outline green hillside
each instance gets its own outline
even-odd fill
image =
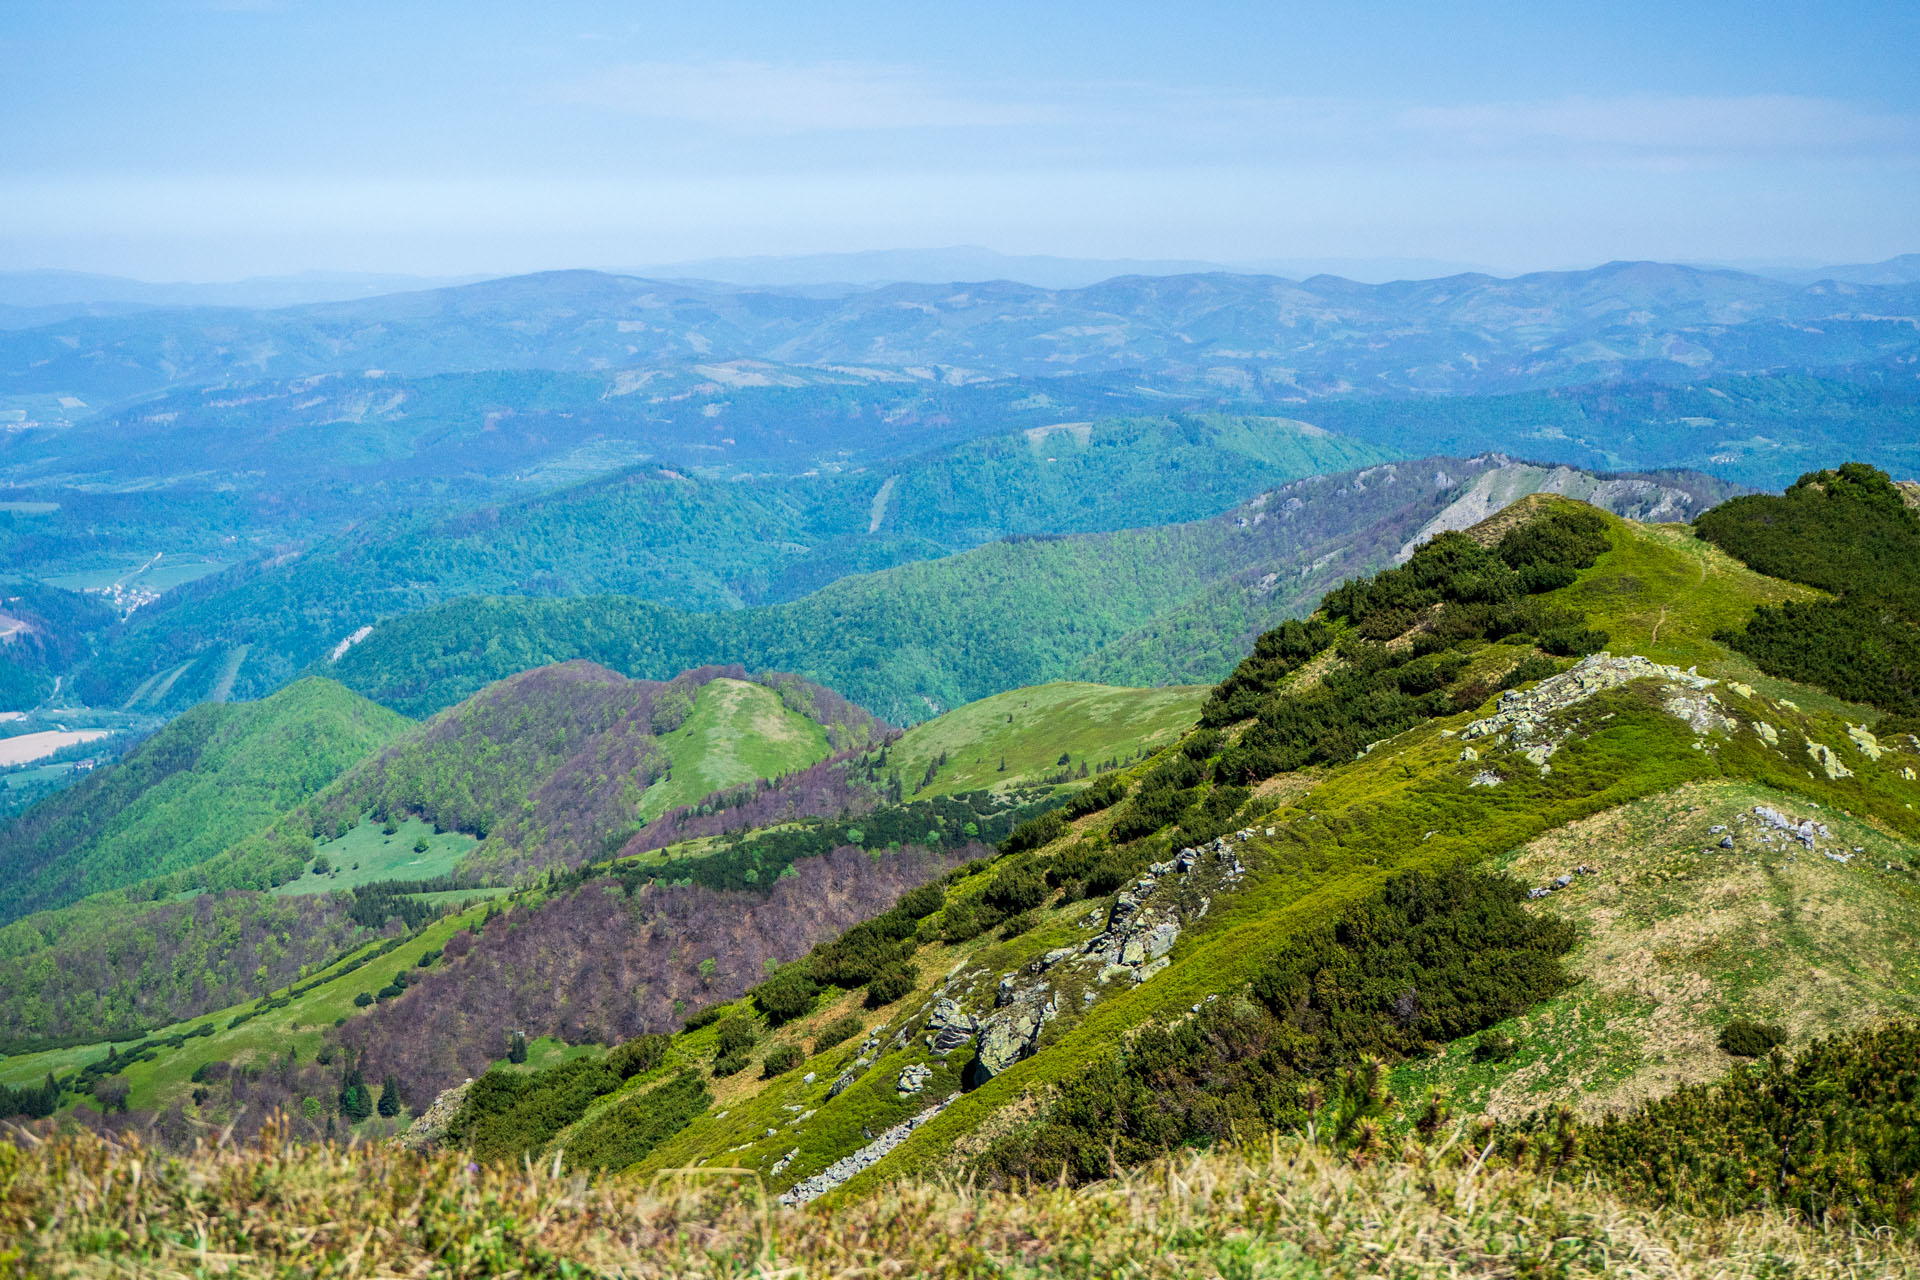
[[[1207,689],[1199,687],[1120,688],[1067,681],[1017,689],[970,703],[914,727],[887,749],[889,766],[913,795],[935,795],[982,789],[1004,790],[1060,780],[1076,781],[1086,776],[1080,768],[1101,771],[1131,763],[1162,748],[1192,725]]]
[[[642,823],[672,808],[692,804],[713,793],[800,770],[826,757],[832,751],[824,728],[786,705],[775,690],[746,681],[720,678],[699,687],[686,720],[658,741],[669,762],[668,771],[645,791],[634,814]]]
[[[269,808],[243,785],[261,771],[295,781],[303,776],[268,732],[220,739],[199,754],[203,770],[181,774],[134,816],[150,821],[198,822],[188,805],[223,797],[222,823],[202,821],[199,840],[168,845],[177,855],[126,878],[124,892],[102,893],[25,916],[0,932],[0,951],[11,963],[0,977],[0,1038],[10,1042],[98,1035],[202,1014],[262,985],[278,985],[353,943],[398,923],[415,926],[472,892],[605,854],[669,806],[789,773],[872,740],[879,724],[832,693],[779,674],[754,682],[713,667],[663,683],[640,682],[582,663],[523,673],[416,727],[326,681],[302,681],[263,703],[208,706],[176,721],[166,734],[208,723],[292,724],[295,745],[327,730],[329,700],[369,708],[396,732],[356,753],[357,763]],[[100,775],[106,782],[157,757],[146,754]],[[81,788],[70,812],[89,815]],[[251,752],[238,768],[223,762]],[[65,831],[48,823],[49,842]]]
[[[1920,846],[1871,822],[1793,793],[1737,781],[1697,783],[1614,808],[1548,833],[1496,861],[1529,885],[1545,885],[1579,864],[1594,868],[1551,899],[1553,912],[1571,922],[1580,937],[1567,962],[1577,986],[1491,1031],[1513,1044],[1493,1061],[1471,1037],[1394,1072],[1395,1093],[1418,1099],[1439,1086],[1463,1109],[1514,1121],[1545,1105],[1566,1103],[1589,1115],[1618,1113],[1687,1085],[1709,1084],[1737,1064],[1718,1043],[1725,1026],[1736,1018],[1779,1028],[1787,1048],[1800,1053],[1825,1036],[1920,1013]],[[1810,848],[1758,817],[1764,809],[1831,829]]]
[[[1296,679],[1261,676],[1272,706],[1237,735],[1239,755],[1219,736],[1189,735],[1190,750],[1164,753],[1124,771],[1129,796],[1083,817],[1036,851],[1005,853],[997,864],[950,877],[943,907],[912,932],[915,987],[903,996],[890,989],[878,1014],[860,1014],[857,989],[842,997],[832,987],[802,1010],[758,1031],[752,1057],[771,1063],[795,1045],[812,1079],[793,1071],[729,1074],[712,1081],[712,1105],[675,1123],[680,1132],[655,1144],[639,1171],[713,1162],[775,1170],[776,1188],[822,1175],[873,1135],[945,1101],[882,1166],[893,1177],[968,1167],[1043,1172],[1047,1152],[1103,1153],[1118,1144],[1135,1160],[1186,1141],[1206,1141],[1261,1115],[1283,1127],[1302,1122],[1295,1102],[1322,1059],[1241,1059],[1243,1037],[1258,1045],[1278,1032],[1260,1030],[1261,1008],[1209,1001],[1273,981],[1286,964],[1312,963],[1325,923],[1345,912],[1376,911],[1396,879],[1479,863],[1539,877],[1550,861],[1576,853],[1600,872],[1590,883],[1528,906],[1516,918],[1561,918],[1560,906],[1603,891],[1655,893],[1681,931],[1707,924],[1676,890],[1671,860],[1641,855],[1655,885],[1639,890],[1625,860],[1604,857],[1609,841],[1579,826],[1690,785],[1727,788],[1719,808],[1730,811],[1755,795],[1799,796],[1789,804],[1869,814],[1900,836],[1878,836],[1870,853],[1900,870],[1883,876],[1848,870],[1861,922],[1897,931],[1910,916],[1920,823],[1912,814],[1911,752],[1864,746],[1830,698],[1776,683],[1767,692],[1738,680],[1752,669],[1713,639],[1733,616],[1798,590],[1758,576],[1674,531],[1604,520],[1601,540],[1551,532],[1570,505],[1536,501],[1476,531],[1536,591],[1523,613],[1539,631],[1487,641],[1478,591],[1472,540],[1440,543],[1368,592],[1343,596],[1332,605],[1345,632],[1331,666],[1309,662]],[[1594,984],[1579,979],[1604,967],[1575,917],[1566,976],[1497,996],[1468,982],[1449,1020],[1400,1032],[1391,1019],[1394,990],[1357,991],[1352,1034],[1408,1066],[1394,1079],[1410,1098],[1467,1049],[1463,1033],[1511,1027],[1521,1012],[1543,1024],[1594,1026],[1592,1006],[1557,1015],[1552,1001],[1592,1001]],[[1440,692],[1408,701],[1409,721],[1386,721],[1388,741],[1359,757],[1337,755],[1295,783],[1250,792],[1229,783],[1234,768],[1246,775],[1251,728],[1304,715],[1355,714],[1318,700],[1321,687],[1348,687],[1384,662],[1404,688],[1417,669],[1439,671]],[[1661,1065],[1648,1054],[1645,1084],[1620,1076],[1621,1064],[1638,1060],[1633,1036],[1665,1034],[1666,1021],[1635,1034],[1628,1018],[1616,1041],[1578,1032],[1592,1063],[1557,1062],[1551,1073],[1528,1065],[1555,1056],[1550,1044],[1521,1049],[1502,1078],[1521,1081],[1513,1107],[1551,1103],[1578,1077],[1580,1098],[1650,1097]],[[1765,996],[1849,949],[1842,934],[1801,959],[1792,941],[1754,940],[1774,972],[1734,979],[1720,970],[1706,1002],[1681,978],[1694,1024],[1710,1033],[1733,1017],[1767,1012]],[[1560,645],[1568,616],[1618,629],[1631,646],[1698,664],[1707,675],[1606,657],[1579,668],[1606,676],[1531,683],[1570,664],[1528,641]],[[1853,961],[1870,975],[1836,994],[1853,1007],[1844,1019],[1825,1018],[1816,1004],[1792,1030],[1795,1040],[1901,1010],[1912,994],[1910,966],[1895,972],[1866,953]],[[1480,630],[1449,641],[1450,622],[1414,623],[1442,647],[1417,643],[1394,660],[1375,655],[1364,635],[1387,633],[1407,589],[1438,592],[1441,606]],[[1499,708],[1499,678],[1532,654],[1533,668],[1521,671],[1520,694],[1542,690],[1544,712],[1526,722],[1545,744],[1461,735]],[[1172,1029],[1135,1104],[1128,1057],[1109,1067],[1115,1046],[1204,1010],[1198,1039]],[[1163,964],[1144,950],[1091,968],[1060,961],[1117,929],[1146,947],[1147,924],[1166,924],[1173,944]],[[1181,846],[1250,827],[1251,839],[1228,835],[1224,859],[1207,854],[1184,877],[1163,863]],[[1505,851],[1564,830],[1560,854],[1499,862]],[[697,1068],[714,1050],[705,1031],[676,1044],[672,1061]],[[956,1021],[974,1028],[950,1055],[928,1050],[927,1035]],[[1401,981],[1438,995],[1452,979],[1423,959]],[[1525,969],[1499,959],[1504,944],[1491,936],[1474,951],[1510,984]],[[1257,1110],[1234,1111],[1257,1070],[1297,1081],[1275,1093],[1271,1084],[1243,1095]],[[834,1043],[824,1029],[850,1012],[868,1034]],[[1218,1106],[1158,1103],[1191,1087],[1218,1094]],[[1142,906],[1128,912],[1102,904],[1117,882]],[[624,1115],[617,1091],[613,1105],[591,1113],[574,1140],[589,1143],[595,1115]],[[1170,813],[1143,837],[1130,834],[1148,812]],[[1006,928],[979,925],[1014,912],[1038,900]],[[1184,772],[1189,792],[1156,790]],[[1568,572],[1557,567],[1584,554],[1591,563]],[[1726,898],[1708,883],[1708,898],[1720,911]],[[990,1078],[976,1078],[985,1057],[994,1060]],[[895,1081],[921,1074],[912,1091]],[[1723,942],[1711,955],[1739,954]],[[1131,1110],[1148,1104],[1160,1120]],[[1564,528],[1588,531],[1580,516]],[[1353,963],[1376,963],[1363,949]]]
[[[144,611],[78,675],[78,687],[93,700],[178,708],[205,697],[226,664],[241,696],[260,696],[292,672],[323,658],[357,628],[463,596],[505,593],[568,596],[614,593],[678,608],[715,612],[791,600],[844,576],[961,552],[1001,537],[1108,530],[1209,517],[1273,484],[1381,461],[1389,454],[1287,419],[1201,415],[1166,418],[1113,418],[979,439],[884,465],[800,476],[711,478],[650,465],[511,504],[466,513],[374,521],[288,562],[238,567]],[[693,653],[680,666],[698,666],[710,657]]]
[[[176,719],[117,764],[43,803],[0,831],[0,921],[59,906],[94,893],[193,868],[327,785],[351,766],[401,735],[408,721],[327,679],[306,679],[257,704],[205,704]]]
[[[328,669],[343,682],[408,714],[427,715],[517,670],[581,657],[645,679],[713,660],[792,671],[836,689],[893,723],[909,724],[1005,690],[1065,679],[1093,678],[1143,684],[1191,683],[1219,679],[1262,629],[1310,609],[1320,594],[1346,577],[1391,562],[1411,537],[1487,474],[1514,464],[1484,460],[1428,460],[1294,482],[1213,520],[1108,533],[1001,541],[955,556],[844,579],[792,603],[720,613],[685,613],[618,596],[581,599],[475,598],[412,614],[378,627]],[[1624,505],[1686,509],[1692,499],[1679,489],[1647,482],[1622,487],[1615,496]],[[1550,477],[1540,468],[1518,467],[1534,488]]]

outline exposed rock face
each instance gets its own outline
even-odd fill
[[[1459,497],[1415,533],[1399,550],[1395,563],[1405,563],[1418,547],[1443,532],[1467,530],[1529,494],[1542,493],[1569,496],[1621,516],[1643,522],[1688,521],[1712,504],[1705,496],[1648,477],[1601,477],[1563,465],[1550,468],[1514,461],[1497,454],[1490,457],[1500,465],[1480,475]],[[1451,483],[1451,477],[1436,476]]]
[[[1045,1026],[1061,1013],[1061,995],[1057,985],[1045,975],[1065,968],[1091,972],[1096,984],[1125,979],[1135,983],[1147,981],[1167,967],[1171,952],[1185,924],[1206,914],[1214,894],[1237,883],[1246,872],[1238,848],[1259,833],[1249,828],[1196,847],[1183,848],[1170,861],[1153,865],[1134,884],[1117,895],[1102,930],[1079,947],[1056,948],[1031,964],[1027,970],[1037,981],[1007,975],[998,983],[995,1012],[972,1021],[977,1042],[975,1061],[969,1068],[974,1084],[998,1074],[1035,1051]],[[937,1007],[929,1029],[938,1021],[946,1034],[957,1034],[961,1015],[956,1007],[950,1014]],[[1081,994],[1082,1003],[1091,1003],[1090,991]]]
[[[1822,768],[1830,780],[1837,780],[1852,776],[1854,772],[1844,764],[1833,750],[1825,745],[1805,738],[1805,745],[1809,754]]]
[[[1755,807],[1752,812],[1764,827],[1787,834],[1808,849],[1816,849],[1818,838],[1831,838],[1831,832],[1825,824],[1816,823],[1810,819],[1796,821],[1774,808],[1765,805]]]
[[[1864,726],[1848,724],[1848,735],[1858,749],[1871,761],[1878,762],[1881,758],[1884,751],[1875,735]]]
[[[1059,1012],[1059,1002],[1049,983],[1043,981],[1022,992],[1014,1002],[985,1021],[979,1033],[973,1072],[976,1081],[997,1075],[1035,1051],[1042,1030]]]
[[[908,1066],[900,1074],[896,1083],[896,1092],[898,1097],[905,1098],[921,1092],[934,1073],[930,1066],[916,1063]]]
[[[473,1081],[469,1079],[461,1084],[442,1091],[405,1131],[395,1137],[395,1141],[405,1149],[417,1151],[429,1151],[437,1148],[464,1103]]]
[[[1460,732],[1463,739],[1495,738],[1510,741],[1520,747],[1547,747],[1547,756],[1555,743],[1546,723],[1551,715],[1606,691],[1641,679],[1656,678],[1671,686],[1669,711],[1691,722],[1694,716],[1719,717],[1730,730],[1733,722],[1717,710],[1718,704],[1708,695],[1704,702],[1687,694],[1703,692],[1718,682],[1692,672],[1653,662],[1636,654],[1617,658],[1603,651],[1583,658],[1569,671],[1547,678],[1529,690],[1509,690],[1501,695],[1495,714],[1473,722]]]
[[[1737,722],[1724,711],[1712,693],[1682,689],[1672,689],[1662,704],[1668,713],[1687,723],[1696,734],[1704,734],[1716,731],[1731,734],[1738,728]]]
[[[937,1053],[946,1054],[965,1045],[979,1030],[980,1024],[972,1015],[968,1014],[950,997],[943,996],[938,999],[926,1025],[929,1036],[929,1047]]]
[[[937,1115],[947,1104],[943,1101],[884,1132],[867,1145],[836,1162],[820,1173],[803,1180],[777,1198],[781,1204],[790,1206],[806,1203],[836,1188],[877,1162],[906,1139],[916,1129]]]

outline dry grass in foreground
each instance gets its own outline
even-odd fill
[[[1712,1222],[1628,1205],[1592,1187],[1557,1185],[1504,1172],[1409,1164],[1359,1168],[1301,1141],[1281,1140],[1262,1150],[1181,1157],[1088,1189],[1001,1194],[939,1184],[896,1187],[848,1205],[772,1209],[754,1184],[667,1182],[652,1187],[553,1175],[542,1169],[471,1166],[459,1156],[420,1158],[388,1148],[295,1145],[270,1130],[257,1143],[172,1157],[83,1135],[0,1148],[0,1274],[43,1276],[637,1276],[1242,1277],[1346,1276],[1869,1277],[1920,1275],[1920,1254],[1910,1240],[1805,1228],[1776,1213]]]

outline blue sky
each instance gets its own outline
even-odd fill
[[[56,266],[165,279],[220,279],[321,268],[442,274],[955,244],[1070,256],[1209,259],[1428,258],[1518,270],[1630,258],[1857,262],[1920,249],[1920,4],[1020,4],[465,4],[11,2],[0,15],[0,268]]]

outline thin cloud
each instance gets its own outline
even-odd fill
[[[1840,101],[1784,95],[1741,96],[1637,96],[1613,98],[1576,97],[1532,103],[1488,103],[1408,109],[1398,121],[1408,132],[1462,148],[1485,151],[1546,148],[1615,154],[1684,157],[1801,154],[1818,156],[1912,154],[1920,150],[1920,121],[1913,116],[1872,113]]]
[[[930,71],[839,62],[799,63],[724,61],[703,63],[636,62],[610,67],[550,90],[549,100],[746,139],[937,130],[990,137],[1000,158],[1155,163],[1321,159],[1391,162],[1443,153],[1464,157],[1613,161],[1652,166],[1692,166],[1771,156],[1920,158],[1920,116],[1872,111],[1843,101],[1788,95],[1634,95],[1434,104],[1238,93],[1130,82],[1085,82],[1038,86],[955,82]]]
[[[675,121],[747,134],[788,135],[816,132],[863,132],[925,128],[972,128],[1038,124],[1059,118],[1059,112],[1040,103],[1002,100],[945,86],[910,71],[848,63],[780,64],[745,61],[705,63],[635,62],[612,67],[554,90],[553,99],[656,120]]]

